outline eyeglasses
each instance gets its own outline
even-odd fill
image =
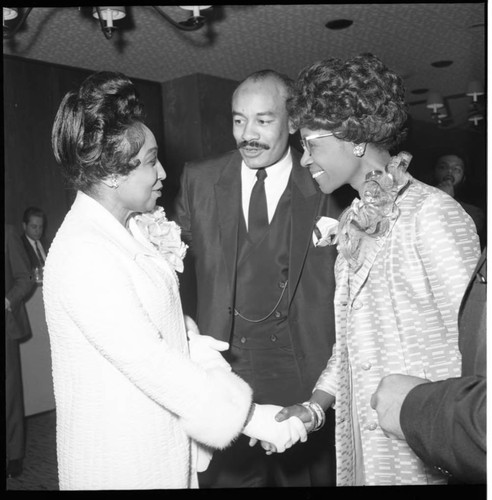
[[[301,143],[304,150],[311,154],[310,146],[309,145],[309,141],[334,135],[333,133],[324,133],[322,134],[314,134],[301,138]]]

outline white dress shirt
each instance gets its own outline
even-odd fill
[[[292,158],[290,149],[289,147],[287,154],[278,162],[273,165],[266,168],[267,176],[265,180],[265,192],[267,200],[268,219],[270,223],[274,215],[276,208],[281,197],[287,186],[292,168]],[[243,160],[241,168],[242,194],[242,204],[243,212],[246,223],[246,227],[248,227],[248,220],[249,204],[252,190],[256,180],[256,175],[257,169],[249,168]]]
[[[31,238],[26,234],[25,236],[33,248],[36,254],[38,249],[42,256],[44,261],[46,260],[46,254],[43,247],[41,242],[40,241],[36,241]]]

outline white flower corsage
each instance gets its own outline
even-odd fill
[[[323,247],[329,245],[333,245],[336,243],[336,239],[338,228],[339,220],[328,217],[322,216],[318,218],[314,228],[313,235],[313,243],[315,247]]]
[[[166,216],[164,209],[158,205],[152,212],[139,214],[133,217],[137,227],[147,242],[150,242],[153,247],[166,259],[177,272],[183,272],[184,267],[183,262],[188,247],[181,239],[181,228],[173,221],[169,221]]]

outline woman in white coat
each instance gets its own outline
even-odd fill
[[[336,414],[337,486],[434,484],[447,483],[447,478],[423,463],[405,442],[387,437],[379,426],[377,413],[371,406],[371,397],[383,376],[392,373],[401,373],[435,381],[460,375],[461,359],[458,344],[458,313],[461,299],[480,254],[479,242],[473,221],[458,203],[440,190],[415,180],[407,171],[411,155],[403,151],[393,157],[390,153],[402,139],[407,114],[402,79],[371,54],[364,54],[345,61],[333,58],[315,63],[303,70],[298,79],[295,99],[291,102],[290,116],[300,129],[304,150],[301,164],[309,170],[323,192],[329,193],[348,183],[360,194],[342,215],[332,240],[326,234],[323,240],[337,242],[339,253],[335,266],[336,286],[335,300],[336,342],[333,354],[315,386],[310,402],[312,408],[322,411],[334,406]],[[311,418],[308,406],[297,405],[282,411],[283,416],[297,414],[305,421],[310,431],[316,428],[316,418]]]
[[[253,438],[264,437],[267,430],[290,443],[307,437],[300,419],[291,419],[282,427],[272,419],[279,407],[252,404],[251,388],[232,372],[220,353],[229,345],[199,334],[192,320],[183,318],[176,271],[181,271],[186,246],[181,242],[179,227],[167,220],[161,207],[155,207],[166,174],[157,157],[157,143],[152,133],[142,122],[142,106],[131,81],[120,73],[100,72],[89,77],[76,92],[69,92],[62,101],[53,127],[52,142],[55,156],[71,186],[77,190],[76,198],[53,242],[46,262],[43,291],[51,346],[57,421],[57,452],[60,489],[156,489],[197,487],[197,471],[206,467],[212,449],[225,447],[242,432]]]

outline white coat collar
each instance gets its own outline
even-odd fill
[[[80,191],[78,191],[74,202],[72,206],[72,210],[79,213],[87,221],[97,225],[107,238],[118,244],[128,252],[135,258],[139,254],[144,254],[156,257],[157,252],[151,248],[141,243],[102,205],[96,200],[90,196]]]

